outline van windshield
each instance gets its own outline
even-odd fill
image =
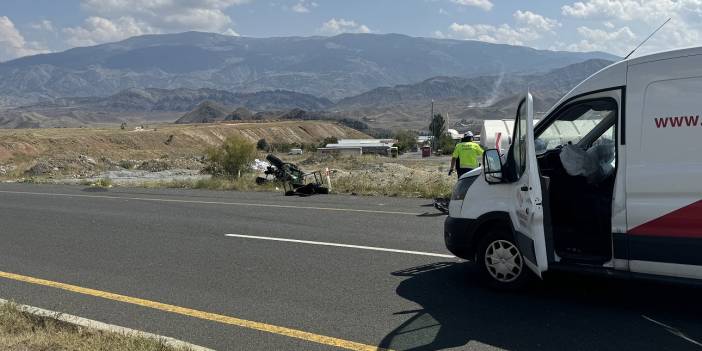
[[[599,100],[582,103],[577,103],[567,108],[558,115],[557,120],[550,124],[535,140],[537,154],[542,154],[548,151],[569,143],[576,144],[604,120],[615,114],[616,105],[606,101]]]

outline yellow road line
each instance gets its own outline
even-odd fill
[[[38,278],[0,271],[0,278],[4,278],[27,283],[61,289],[72,292],[145,307],[163,311],[240,327],[257,330],[326,345],[350,350],[369,351],[378,351],[387,350],[378,347],[327,336],[312,333],[294,329],[217,314],[168,304],[123,295],[62,283]]]
[[[0,191],[0,193],[13,194],[36,195],[62,197],[89,198],[121,200],[150,201],[155,202],[178,203],[203,204],[208,204],[238,206],[261,207],[276,208],[329,211],[386,214],[403,215],[418,216],[420,213],[393,211],[358,209],[343,208],[290,205],[265,204],[257,203],[233,202],[204,201],[196,200],[164,199],[156,198],[98,195],[75,194],[57,193],[27,192],[19,191]]]

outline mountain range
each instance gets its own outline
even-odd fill
[[[0,128],[32,127],[75,126],[98,123],[116,123],[126,120],[171,122],[177,119],[179,123],[195,123],[236,120],[289,119],[356,119],[373,128],[399,128],[424,129],[433,102],[436,112],[444,113],[453,121],[452,125],[470,120],[512,118],[517,101],[530,88],[535,98],[535,110],[543,112],[578,83],[612,62],[599,59],[593,59],[538,74],[505,74],[470,78],[441,76],[428,79],[418,83],[377,88],[358,95],[342,99],[335,103],[328,99],[296,92],[280,90],[251,93],[235,93],[207,88],[195,89],[128,89],[106,97],[59,98],[51,101],[0,111]]]
[[[425,128],[433,105],[435,113],[441,113],[449,117],[452,125],[472,120],[513,118],[518,101],[530,89],[535,100],[535,112],[545,112],[565,94],[580,82],[599,70],[614,62],[608,60],[593,59],[555,69],[545,73],[531,74],[505,74],[472,78],[452,77],[436,77],[414,84],[377,88],[365,93],[338,101],[331,111],[362,120],[372,126],[381,126],[385,128]]]
[[[411,37],[397,34],[343,34],[331,37],[286,37],[264,38],[236,37],[210,33],[188,32],[184,33],[137,36],[120,42],[71,49],[63,52],[37,55],[0,63],[0,105],[15,106],[54,101],[66,97],[107,97],[128,89],[211,89],[245,93],[274,90],[283,90],[308,94],[334,101],[360,94],[378,87],[411,84],[437,76],[469,78],[478,76],[547,71],[593,58],[613,60],[614,56],[599,52],[584,53],[537,50],[532,48],[472,41]]]

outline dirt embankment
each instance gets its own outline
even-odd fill
[[[113,169],[135,169],[153,171],[175,168],[188,169],[197,169],[206,148],[218,144],[228,136],[239,135],[246,137],[254,143],[260,139],[265,139],[270,143],[317,143],[326,137],[349,138],[368,138],[365,134],[332,122],[310,121],[286,121],[282,122],[193,125],[158,125],[143,129],[131,127],[123,130],[118,127],[103,128],[0,130],[0,177],[10,178],[28,176],[57,175],[77,177],[94,176],[97,172]]]

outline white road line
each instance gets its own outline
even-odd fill
[[[676,328],[656,320],[652,318],[645,315],[640,315],[645,319],[655,324],[664,328],[670,333],[698,346],[702,346],[702,343],[699,342],[686,335],[685,333]]]
[[[203,201],[193,200],[163,199],[154,198],[132,197],[119,196],[97,195],[76,194],[54,193],[27,192],[15,191],[0,191],[0,193],[15,194],[49,196],[62,197],[85,198],[124,200],[149,201],[156,202],[203,204],[209,204],[239,206],[276,208],[302,209],[313,210],[347,212],[387,214],[417,216],[422,213],[417,213],[394,211],[373,210],[359,209],[324,207],[319,207],[292,205],[262,204],[256,203],[232,202]]]
[[[328,246],[351,248],[378,251],[398,253],[445,258],[457,258],[452,255],[433,253],[416,251],[412,251],[395,249],[375,247],[343,244],[324,242],[290,239],[284,238],[270,237],[235,234],[225,234],[226,237],[232,237],[250,239],[266,240],[275,241],[298,243],[315,245]]]

